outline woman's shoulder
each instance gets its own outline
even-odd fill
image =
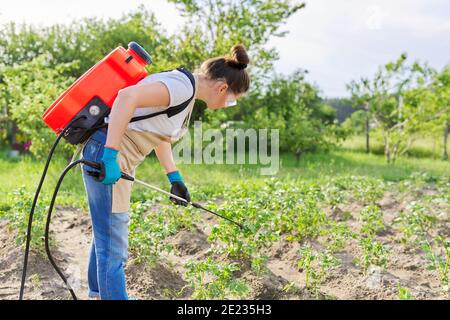
[[[155,73],[150,74],[141,80],[140,82],[145,82],[158,81],[162,79],[170,79],[176,81],[178,81],[191,84],[191,83],[188,76],[182,72],[177,69],[172,69],[174,70],[163,71]]]
[[[193,95],[194,89],[192,84],[187,75],[180,71],[176,69],[173,70],[155,73],[149,75],[140,81],[139,84],[142,84],[156,82],[161,82],[166,85],[167,88],[171,97],[171,101],[170,105],[177,105],[182,103],[187,100]]]

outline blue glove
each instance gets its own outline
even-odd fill
[[[103,163],[104,173],[104,177],[101,182],[105,185],[112,185],[120,179],[121,175],[120,167],[117,162],[117,156],[119,151],[111,148],[105,147],[101,161]]]
[[[172,186],[171,187],[170,193],[171,193],[180,197],[187,200],[189,203],[191,199],[187,188],[184,183],[179,171],[175,171],[167,174],[167,176]],[[187,205],[187,203],[183,201],[170,197],[170,200],[174,203],[178,205],[188,206]]]

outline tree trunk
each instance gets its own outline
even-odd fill
[[[298,167],[300,160],[300,158],[302,153],[299,149],[295,154],[296,158],[296,164]]]
[[[395,162],[398,156],[399,152],[399,144],[401,143],[397,142],[392,149],[391,155],[390,159],[391,157],[391,163],[394,164],[395,164]]]
[[[15,122],[13,122],[11,123],[10,136],[10,146],[17,143],[16,136],[18,132],[18,128]]]
[[[364,108],[366,112],[365,132],[366,140],[366,153],[370,153],[370,121],[369,108],[369,104],[367,101],[364,105]]]
[[[365,127],[366,143],[366,153],[370,153],[370,130],[369,117],[367,114]]]
[[[448,158],[447,146],[449,130],[449,124],[447,120],[446,119],[444,126],[444,135],[443,156],[443,160],[447,160]]]
[[[389,143],[389,138],[385,136],[384,139],[384,150],[386,162],[389,164],[391,163],[391,151]]]

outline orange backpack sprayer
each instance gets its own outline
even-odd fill
[[[135,84],[142,79],[148,74],[145,68],[146,65],[151,63],[151,58],[145,50],[135,42],[131,42],[127,51],[122,47],[118,47],[85,73],[52,104],[46,111],[43,116],[44,122],[58,134],[76,117],[80,117],[77,122],[71,124],[73,128],[82,129],[86,129],[91,128],[102,123],[103,119],[107,116],[117,95],[119,90]],[[73,130],[66,133],[64,138],[74,145],[84,141],[88,138],[88,131],[78,130]]]
[[[58,135],[50,150],[34,197],[29,216],[22,274],[19,299],[23,299],[31,237],[31,233],[33,217],[38,198],[52,157],[59,142],[62,138],[75,145],[85,142],[96,130],[108,126],[105,121],[120,90],[124,88],[135,84],[148,75],[145,67],[153,62],[150,56],[137,42],[130,42],[127,50],[119,46],[91,68],[66,90],[43,114],[43,121]],[[49,231],[52,211],[54,207],[58,191],[66,174],[74,167],[80,163],[96,169],[87,173],[101,181],[104,174],[102,164],[83,159],[79,159],[70,163],[64,170],[58,180],[48,210],[44,239],[46,252],[50,262],[67,287],[72,296],[76,300],[76,295],[64,275],[56,264],[50,252],[49,239]],[[228,218],[214,212],[194,202],[189,202],[182,198],[139,180],[122,172],[121,178],[135,182],[154,190],[165,194],[224,219],[235,224],[243,230],[244,226]],[[138,121],[161,115],[169,117],[177,114],[185,109],[194,97],[194,93],[191,98],[179,105],[170,107],[164,110],[147,115],[132,118],[130,122]],[[176,69],[185,74],[195,89],[195,81],[193,75],[186,68],[181,67]]]

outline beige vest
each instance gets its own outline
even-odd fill
[[[130,129],[127,129],[123,137],[118,158],[118,163],[122,171],[134,177],[136,168],[145,158],[149,154],[162,142],[165,141],[170,142],[170,138],[153,132],[142,132]],[[133,182],[124,179],[120,179],[113,185],[112,204],[112,213],[119,213],[128,212],[130,207],[130,199]]]

